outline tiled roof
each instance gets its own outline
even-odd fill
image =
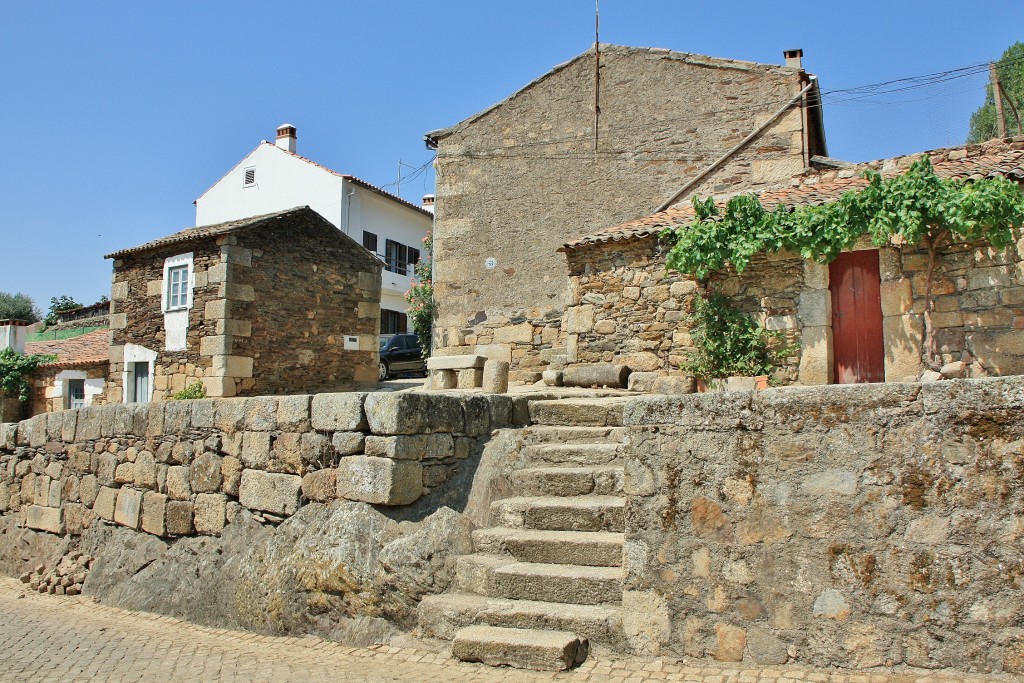
[[[907,170],[912,163],[926,154],[930,157],[936,173],[939,177],[972,180],[1001,176],[1024,181],[1024,136],[1008,140],[994,140],[983,144],[938,150],[849,166],[845,168],[806,172],[794,178],[789,186],[766,190],[755,193],[766,208],[770,209],[778,205],[817,205],[836,200],[846,192],[864,187],[868,182],[859,175],[866,170],[876,170],[884,176],[896,176]],[[689,223],[695,216],[691,203],[687,202],[657,213],[610,227],[564,245],[559,251],[573,250],[585,245],[647,237],[658,233],[666,228]],[[722,206],[728,197],[715,197]]]
[[[223,235],[262,224],[269,221],[278,220],[305,212],[310,212],[320,217],[307,206],[303,206],[282,211],[205,226],[187,228],[175,233],[138,246],[125,249],[105,255],[105,258],[119,258],[123,256],[157,249],[167,246],[186,243],[201,239]]]
[[[81,335],[67,339],[30,342],[25,343],[25,353],[33,355],[56,355],[58,360],[46,364],[42,367],[65,368],[101,364],[109,361],[110,330],[106,329],[101,329]]]
[[[381,188],[350,174],[342,174],[299,154],[289,151],[269,142],[264,142],[260,144],[270,145],[284,153],[290,155],[328,172],[338,177],[342,178],[367,189],[431,217],[434,217],[431,212],[396,195],[386,191]]]

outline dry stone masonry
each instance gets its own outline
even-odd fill
[[[75,537],[99,519],[156,536],[218,535],[243,507],[263,521],[277,523],[294,514],[308,501],[325,502],[340,499],[390,506],[409,504],[445,482],[468,456],[476,440],[514,422],[516,411],[511,397],[402,393],[345,393],[99,406],[40,415],[20,423],[0,425],[0,514],[17,514],[23,527]]]
[[[635,651],[775,665],[790,661],[858,669],[898,665],[978,671],[1024,672],[1022,570],[1024,443],[1024,379],[1017,377],[922,384],[862,385],[635,399],[626,407],[625,493],[626,497],[624,627]]]
[[[594,154],[594,51],[589,51],[552,70],[498,104],[450,128],[432,133],[438,152],[437,214],[434,241],[434,285],[439,304],[435,348],[459,349],[512,363],[512,380],[537,381],[543,368],[540,353],[566,344],[558,325],[570,298],[564,260],[556,251],[566,241],[650,212],[770,118],[808,83],[802,69],[713,58],[664,50],[601,45],[601,112],[598,154]],[[810,156],[824,153],[814,129],[818,117],[797,105],[775,120],[750,143],[690,189],[700,197],[730,189],[752,189],[787,180],[805,167]],[[714,111],[716,115],[687,119],[688,113]],[[652,153],[652,144],[673,154]],[[649,112],[677,112],[663,118]]]

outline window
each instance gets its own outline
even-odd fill
[[[255,179],[255,175],[256,171],[255,167],[244,168],[243,187],[250,187],[255,186],[256,182]]]
[[[411,270],[419,262],[420,258],[420,251],[412,247],[408,247],[408,264]]]
[[[408,257],[409,247],[389,239],[386,240],[385,255],[385,267],[388,271],[403,275],[407,274]]]
[[[381,334],[399,334],[407,332],[408,319],[405,313],[386,309],[381,309]]]
[[[378,236],[374,233],[363,230],[362,245],[372,253],[376,254],[378,246]]]
[[[163,281],[161,299],[161,306],[165,316],[165,329],[169,320],[175,320],[187,327],[188,309],[192,308],[193,303],[194,270],[192,253],[186,253],[164,259],[163,270]],[[184,350],[183,346],[181,349],[167,349],[170,350]]]
[[[65,382],[67,382],[67,407],[72,409],[85,407],[85,379],[70,379]]]
[[[132,363],[132,384],[130,387],[129,402],[138,402],[140,403],[149,402],[150,398],[149,384],[150,376],[150,367],[148,361]]]
[[[167,310],[175,310],[188,307],[188,277],[189,265],[181,265],[169,267],[167,273]]]

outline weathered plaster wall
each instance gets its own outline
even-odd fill
[[[777,664],[789,660],[857,668],[899,664],[983,671],[1024,671],[1024,524],[1024,455],[1024,379],[1010,378],[919,384],[798,388],[763,392],[635,399],[627,405],[625,597],[626,630],[635,648],[672,655]]]
[[[0,426],[0,515],[16,515],[23,526],[56,534],[79,535],[100,519],[157,536],[217,535],[244,508],[273,523],[289,517],[308,502],[340,499],[393,506],[410,505],[445,483],[493,430],[523,419],[523,408],[505,395],[452,396],[439,393],[347,393],[109,405],[39,415],[23,422]]]
[[[782,107],[801,87],[797,70],[654,50],[608,46],[601,56],[601,113],[598,153],[594,153],[594,58],[591,53],[572,61],[439,140],[438,153],[437,213],[434,243],[434,281],[438,312],[435,349],[484,346],[487,355],[511,357],[514,380],[535,378],[537,351],[557,344],[557,323],[569,298],[565,260],[556,251],[561,244],[616,223],[646,215]],[[799,109],[785,115],[725,165],[692,189],[704,194],[783,181],[803,169],[803,123]],[[487,258],[495,258],[495,267],[486,267]]]

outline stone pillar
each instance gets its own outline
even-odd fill
[[[483,371],[482,388],[483,392],[488,393],[506,393],[508,389],[508,377],[510,365],[508,362],[493,360],[489,360],[485,362]]]
[[[458,371],[456,384],[458,389],[470,389],[482,386],[482,368],[465,368]]]
[[[804,262],[804,289],[799,298],[797,315],[801,329],[801,354],[798,372],[798,383],[802,385],[816,385],[831,384],[833,380],[833,344],[831,323],[832,313],[828,266],[809,260]]]
[[[902,270],[900,250],[893,248],[884,248],[879,250],[881,284],[880,293],[883,322],[883,333],[885,377],[885,382],[916,381],[922,370],[921,349],[923,338],[923,317],[912,312],[914,300],[912,283]]]
[[[430,388],[436,390],[453,389],[457,387],[457,376],[455,370],[450,369],[430,370]]]

